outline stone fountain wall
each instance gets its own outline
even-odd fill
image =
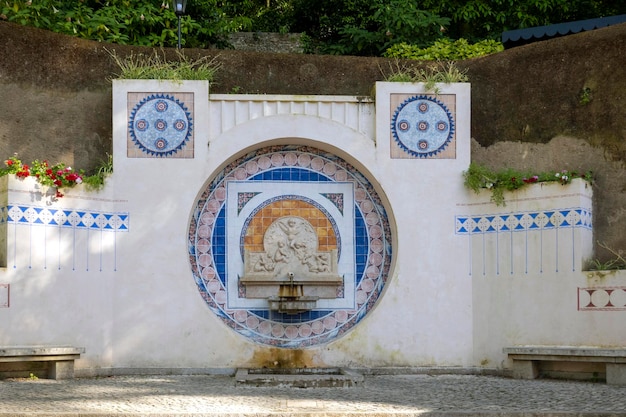
[[[447,366],[505,368],[502,347],[521,344],[613,345],[625,339],[623,328],[617,325],[626,313],[626,277],[583,272],[583,262],[591,256],[593,236],[591,191],[581,180],[568,185],[539,185],[507,197],[507,206],[494,206],[487,193],[476,195],[464,189],[462,173],[470,165],[470,85],[442,86],[437,94],[426,92],[421,84],[377,83],[375,103],[362,97],[332,96],[210,95],[204,82],[175,83],[125,80],[113,82],[114,173],[100,193],[74,188],[58,201],[31,180],[1,179],[2,206],[0,292],[0,344],[71,344],[87,348],[76,366],[79,375],[175,371],[225,372],[240,367],[389,367]],[[278,311],[249,284],[259,275],[282,282],[291,271],[312,281],[326,274],[341,283],[301,311]],[[302,285],[303,296],[320,295],[308,286]],[[253,253],[254,265],[245,264]]]

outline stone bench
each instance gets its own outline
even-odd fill
[[[543,361],[566,362],[574,362],[603,363],[606,368],[606,380],[607,384],[618,385],[626,385],[626,348],[613,348],[542,346],[518,346],[504,348],[503,351],[513,362],[513,377],[520,379],[533,379],[537,377],[539,372],[539,363]]]
[[[74,377],[74,361],[80,358],[80,355],[85,352],[85,348],[66,346],[16,346],[6,347],[0,346],[0,364],[12,364],[28,362],[39,362],[47,364],[47,377],[51,379],[70,379]],[[3,374],[1,367],[0,369],[0,375]],[[9,375],[11,370],[4,373]]]

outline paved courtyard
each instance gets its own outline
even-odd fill
[[[379,416],[401,415],[454,416],[586,416],[626,417],[626,387],[584,382],[547,380],[518,380],[489,376],[455,375],[415,375],[397,375],[367,376],[363,384],[352,388],[308,388],[304,389],[281,387],[268,388],[235,386],[235,378],[222,375],[160,376],[123,376],[99,378],[79,378],[66,381],[17,379],[0,381],[0,416],[130,416],[264,416],[312,416],[355,415]]]

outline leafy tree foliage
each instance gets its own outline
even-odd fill
[[[19,24],[33,26],[87,39],[125,44],[152,45],[168,45],[176,41],[175,18],[173,13],[160,5],[156,5],[152,2],[143,2],[132,5],[130,1],[114,1],[105,3],[97,1],[77,1],[42,0],[38,1],[20,1],[6,2],[2,8],[2,17]]]
[[[170,8],[169,1],[163,0],[143,0],[139,1],[123,0],[80,0],[76,1],[50,0],[14,0],[0,2],[0,18],[21,24],[45,29],[87,39],[113,43],[152,46],[175,46],[177,42],[177,17]],[[225,45],[225,38],[228,33],[249,28],[251,19],[244,16],[229,17],[219,6],[217,0],[206,0],[199,2],[191,2],[188,8],[190,13],[181,18],[181,29],[185,46],[194,47],[205,47],[210,44]]]
[[[218,7],[224,11],[226,15],[231,17],[240,16],[250,19],[248,30],[256,32],[271,32],[286,33],[290,32],[294,21],[294,10],[293,1],[289,0],[235,0],[229,1],[219,2]],[[204,3],[200,1],[195,3]]]
[[[306,34],[308,52],[359,55],[381,55],[390,47],[401,44],[424,48],[445,38],[452,40],[466,38],[473,42],[484,39],[497,39],[502,31],[534,26],[626,13],[626,2],[608,0],[327,0],[189,0],[186,14],[181,20],[182,38],[184,47],[228,46],[227,35],[236,31],[299,32]],[[177,42],[177,17],[170,8],[168,0],[0,0],[0,19],[98,41],[151,46],[175,46]]]
[[[503,31],[626,13],[626,2],[615,2],[610,0],[382,0],[293,0],[296,31],[305,32],[311,37],[310,49],[314,52],[362,55],[380,55],[391,46],[402,43],[423,48],[444,37],[454,40],[464,38],[474,42],[485,39],[498,39]]]
[[[426,10],[419,9],[415,2],[404,0],[347,0],[343,1],[327,0],[320,0],[313,2],[305,0],[294,0],[294,29],[299,32],[303,32],[311,37],[310,52],[350,55],[381,55],[389,46],[403,42],[425,46],[441,36],[441,30],[449,23],[449,19]]]
[[[421,3],[426,8],[442,15],[450,17],[452,21],[447,35],[455,39],[463,37],[473,40],[498,38],[503,31],[600,17],[626,13],[626,3],[608,0],[461,0],[426,0]]]

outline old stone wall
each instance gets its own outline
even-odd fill
[[[302,53],[303,49],[300,43],[302,34],[290,33],[286,34],[276,33],[242,32],[239,32],[229,35],[229,41],[234,49],[240,51],[250,51],[276,53]]]
[[[616,251],[626,251],[626,237],[621,226],[626,219],[625,169],[623,164],[626,157],[626,69],[623,65],[626,24],[514,48],[495,55],[457,63],[467,69],[472,87],[472,160],[497,168],[508,166],[521,169],[594,171],[594,221],[595,239]],[[61,161],[78,168],[92,169],[111,152],[111,80],[119,70],[111,59],[109,50],[119,55],[152,53],[153,49],[105,44],[77,39],[0,21],[0,134],[0,159],[16,153],[25,160],[47,159],[53,162]],[[228,50],[184,50],[188,57],[209,56],[222,64],[211,93],[371,95],[374,83],[399,66],[430,64],[396,61],[378,58],[325,56]],[[598,246],[595,255],[606,260],[614,255]],[[176,57],[176,50],[157,51],[170,57]]]

